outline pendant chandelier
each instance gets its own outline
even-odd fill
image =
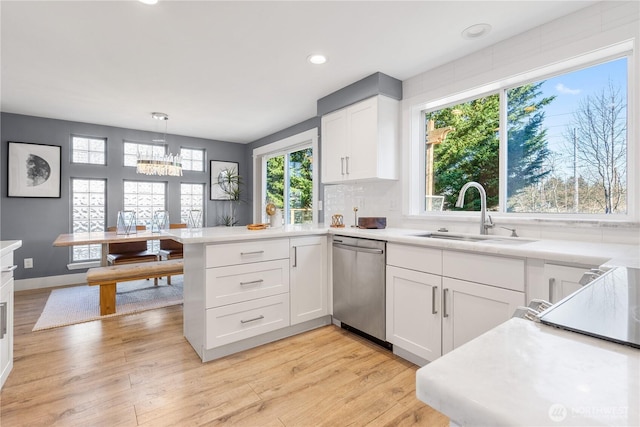
[[[146,154],[138,152],[137,159],[137,167],[136,171],[140,174],[160,176],[182,176],[182,160],[180,155],[171,155],[173,154],[160,155],[149,153]],[[166,142],[168,115],[164,113],[154,112],[151,115],[153,119],[165,121],[165,127],[163,139],[154,139],[153,142]]]

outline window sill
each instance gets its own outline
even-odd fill
[[[70,270],[81,270],[100,266],[100,260],[96,260],[94,261],[76,262],[68,264],[67,265],[67,269]]]

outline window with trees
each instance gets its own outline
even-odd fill
[[[305,224],[313,222],[313,173],[312,150],[311,146],[302,148],[298,147],[294,150],[269,156],[266,161],[266,187],[267,199],[283,212],[285,224]]]
[[[443,108],[424,111],[425,127],[424,160],[425,171],[423,212],[438,210],[459,210],[454,206],[461,187],[468,181],[476,181],[486,189],[488,210],[513,213],[560,214],[627,214],[627,58],[623,57],[515,86],[505,87],[500,91]],[[464,210],[478,210],[479,200],[468,200]]]
[[[106,205],[106,179],[99,179],[71,178],[72,222],[72,233],[93,232],[105,231]],[[95,245],[77,245],[72,247],[72,262],[78,262],[96,260],[101,259],[101,244]]]
[[[106,165],[106,138],[86,137],[72,135],[71,152],[72,150],[72,163],[90,164],[101,165]]]

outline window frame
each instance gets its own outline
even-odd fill
[[[421,199],[426,194],[424,181],[426,122],[425,113],[448,107],[498,92],[500,97],[499,158],[499,210],[490,214],[496,218],[523,219],[535,218],[539,220],[629,222],[639,221],[640,209],[636,193],[640,191],[637,170],[640,166],[640,162],[637,158],[639,149],[634,144],[636,132],[634,122],[635,106],[638,100],[634,95],[637,88],[634,78],[633,65],[635,60],[632,42],[623,42],[614,45],[511,76],[455,93],[431,99],[416,100],[408,108],[408,128],[403,173],[403,212],[405,216],[420,219],[447,219],[475,217],[475,212],[427,211],[423,209]],[[506,92],[510,89],[621,58],[627,58],[627,214],[528,213],[506,212],[507,185],[506,177],[507,157],[507,113]]]
[[[180,221],[188,224],[188,218],[184,219],[182,216],[182,207],[183,209],[182,200],[182,185],[191,185],[189,186],[197,185],[201,186],[203,191],[202,196],[201,222],[200,227],[206,227],[206,207],[207,187],[205,183],[199,182],[180,182],[180,200],[179,207],[180,217]]]
[[[163,155],[167,155],[168,151],[168,147],[167,144],[159,143],[147,142],[143,142],[128,140],[124,139],[122,147],[122,163],[123,167],[135,167],[138,165],[127,165],[125,160],[127,155],[125,152],[125,148],[126,144],[133,144],[137,146],[143,145],[144,146],[159,147],[163,147]]]
[[[70,145],[70,163],[73,164],[81,165],[104,166],[108,166],[107,151],[108,137],[102,137],[92,136],[77,134],[71,134]],[[104,162],[100,163],[82,162],[74,161],[74,152],[76,151],[74,145],[74,140],[77,138],[81,139],[94,140],[100,140],[104,142],[104,152],[103,150]],[[91,153],[93,151],[87,150],[87,153]]]
[[[108,182],[107,178],[97,177],[69,177],[70,202],[71,214],[69,218],[70,220],[69,228],[72,233],[74,232],[74,220],[73,216],[74,200],[74,195],[73,186],[74,180],[99,181],[104,181],[104,216],[103,220],[104,224],[104,230],[106,231],[108,212]],[[89,263],[91,264],[100,263],[101,257],[78,260],[74,259],[74,249],[78,246],[100,246],[100,252],[101,250],[101,244],[95,245],[78,245],[70,247],[70,263],[73,265],[77,265]]]
[[[319,168],[318,155],[319,151],[318,142],[318,127],[314,128],[257,148],[253,150],[253,167],[254,171],[253,176],[254,202],[253,223],[260,223],[266,221],[265,211],[266,205],[266,159],[299,150],[311,146],[313,159],[312,181],[312,197],[313,203],[312,224],[317,226],[319,219],[319,180]]]
[[[206,149],[200,148],[185,147],[181,146],[180,149],[180,154],[182,157],[183,163],[183,171],[198,172],[206,172],[206,156],[207,152]],[[185,168],[184,160],[184,156],[182,156],[182,151],[182,150],[197,151],[202,152],[202,169],[198,170],[194,169],[189,169]]]

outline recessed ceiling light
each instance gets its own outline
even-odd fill
[[[324,55],[318,54],[312,54],[307,57],[308,62],[312,63],[313,64],[318,65],[326,63],[327,59]]]
[[[488,34],[492,29],[491,25],[484,23],[475,24],[467,28],[462,31],[461,36],[465,39],[476,39],[484,36]]]
[[[142,3],[149,5],[154,5],[158,3],[158,0],[138,0]]]

